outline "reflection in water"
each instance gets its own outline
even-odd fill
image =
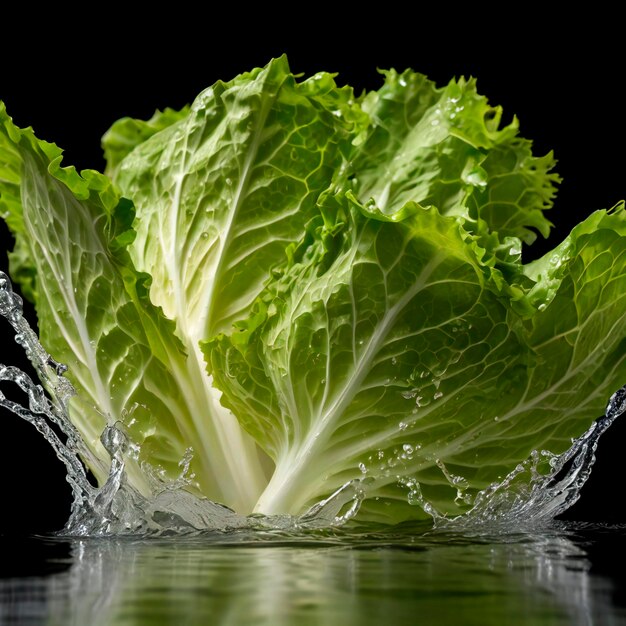
[[[355,625],[374,624],[626,624],[626,611],[612,605],[610,581],[590,573],[590,563],[577,535],[557,527],[537,533],[483,537],[436,532],[413,536],[354,538],[317,535],[298,540],[267,534],[262,542],[245,534],[169,540],[72,539],[67,570],[44,577],[0,579],[0,623],[77,625],[98,624],[330,624]]]

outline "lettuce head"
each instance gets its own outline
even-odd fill
[[[381,89],[358,96],[324,72],[305,79],[292,74],[284,57],[261,68],[209,87],[188,108],[158,112],[148,121],[125,118],[113,124],[102,140],[108,167],[104,173],[61,166],[61,149],[15,126],[0,103],[0,211],[15,238],[9,272],[36,308],[41,341],[54,358],[67,364],[76,392],[70,416],[93,454],[90,468],[100,481],[107,476],[109,458],[98,437],[107,424],[122,423],[131,442],[127,478],[139,491],[150,491],[145,468],[166,478],[178,475],[180,461],[192,450],[190,490],[244,513],[299,514],[350,481],[360,480],[364,491],[361,517],[388,523],[467,511],[478,492],[504,477],[535,451],[563,452],[603,412],[608,395],[626,381],[626,214],[623,205],[593,213],[546,256],[525,264],[523,257],[537,236],[547,237],[553,224],[548,219],[558,181],[552,155],[533,156],[531,142],[519,136],[517,119],[503,125],[502,112],[477,93],[475,80],[457,79],[440,88],[416,72],[383,71]]]

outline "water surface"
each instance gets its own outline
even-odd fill
[[[555,523],[541,530],[486,536],[434,531],[405,531],[400,534],[353,536],[344,531],[317,531],[297,538],[275,533],[206,533],[198,537],[149,539],[115,538],[54,539],[39,537],[2,539],[3,562],[0,571],[0,623],[65,625],[252,624],[284,625],[337,624],[343,626],[377,624],[547,625],[566,624],[626,624],[626,589],[621,571],[626,543],[626,528]]]

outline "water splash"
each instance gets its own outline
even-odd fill
[[[512,528],[519,530],[520,525],[528,526],[539,525],[551,520],[569,508],[579,499],[582,488],[589,477],[596,459],[595,454],[600,437],[620,415],[626,413],[626,385],[611,396],[604,416],[600,418],[581,436],[573,440],[571,447],[559,456],[545,451],[533,451],[528,459],[519,465],[500,482],[493,484],[475,496],[472,507],[467,513],[451,518],[434,515],[435,525],[440,528],[449,528],[459,530],[473,530],[487,527],[492,530],[497,527],[505,530]],[[544,464],[547,459],[551,470],[546,474],[539,471],[539,465]]]
[[[13,327],[17,343],[22,346],[41,383],[35,383],[30,376],[17,368],[0,364],[0,381],[14,382],[28,397],[26,407],[8,398],[0,391],[0,404],[31,424],[45,437],[67,469],[67,480],[72,488],[73,500],[70,516],[61,533],[74,536],[153,535],[187,534],[208,531],[226,532],[238,529],[292,531],[340,526],[354,518],[375,479],[365,476],[347,482],[326,499],[316,504],[300,516],[284,515],[240,515],[228,507],[186,491],[191,453],[180,461],[181,472],[177,480],[166,482],[147,465],[142,465],[150,493],[145,496],[126,481],[125,460],[129,450],[129,440],[120,421],[106,426],[100,439],[110,458],[107,480],[99,487],[89,483],[85,467],[102,467],[102,461],[93,455],[70,420],[69,403],[76,391],[65,377],[66,366],[55,361],[44,349],[23,315],[22,300],[13,290],[7,276],[0,271],[0,313]],[[533,451],[529,459],[519,465],[502,481],[494,484],[476,495],[468,512],[453,518],[444,517],[422,497],[419,483],[411,481],[409,497],[433,518],[436,527],[468,530],[486,528],[519,528],[520,520],[529,525],[548,521],[574,504],[591,472],[598,440],[618,416],[626,412],[626,386],[611,396],[605,416],[598,420],[560,456],[544,451]],[[538,471],[547,459],[550,469],[547,474]],[[449,475],[451,483],[463,478]],[[442,472],[448,472],[441,461]]]

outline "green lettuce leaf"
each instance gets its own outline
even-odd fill
[[[307,222],[318,213],[317,200],[341,165],[352,141],[355,126],[351,88],[338,89],[330,75],[320,74],[299,84],[290,72],[285,57],[271,62],[267,67],[239,77],[228,83],[219,82],[199,95],[186,116],[136,147],[121,163],[115,180],[125,196],[132,198],[136,208],[135,239],[128,248],[136,268],[152,275],[151,298],[177,326],[178,334],[190,350],[197,350],[198,341],[231,327],[233,321],[245,316],[276,265],[284,262],[286,247],[300,239]]]
[[[192,467],[195,489],[219,501],[227,501],[243,510],[250,508],[263,485],[263,473],[253,444],[240,430],[234,418],[230,417],[232,447],[248,447],[247,455],[236,456],[220,443],[213,424],[212,407],[220,415],[227,413],[214,400],[201,395],[202,387],[193,388],[186,351],[174,332],[174,325],[148,299],[149,277],[136,272],[126,249],[135,236],[130,226],[134,215],[131,203],[121,198],[107,177],[89,170],[78,175],[73,168],[60,168],[61,152],[56,146],[37,140],[31,130],[16,129],[2,107],[0,111],[0,136],[12,149],[3,153],[3,160],[15,175],[0,187],[0,204],[17,239],[18,271],[12,272],[19,281],[28,268],[26,284],[35,301],[42,344],[61,361],[69,365],[69,375],[78,393],[71,403],[71,417],[94,456],[89,465],[99,479],[107,477],[108,457],[99,440],[106,423],[123,422],[138,453],[128,461],[129,480],[142,491],[148,491],[145,462],[164,476],[175,478],[180,471],[179,464],[190,446],[194,452]]]
[[[160,131],[166,128],[188,115],[188,106],[178,111],[168,108],[163,111],[156,111],[150,120],[141,120],[125,117],[115,122],[102,138],[102,145],[106,162],[106,173],[109,177],[114,178],[121,161],[139,145]]]
[[[501,128],[502,111],[500,107],[491,107],[485,98],[477,93],[475,80],[455,79],[443,88],[438,88],[424,76],[408,70],[400,74],[392,70],[385,73],[385,84],[379,91],[368,94],[362,105],[372,119],[372,128],[363,144],[359,146],[350,159],[350,171],[356,183],[355,196],[382,219],[400,220],[404,205],[415,203],[425,206],[436,206],[442,215],[461,215],[504,237],[515,236],[530,244],[536,237],[536,230],[547,238],[551,225],[543,213],[551,207],[558,175],[550,172],[555,163],[551,154],[538,158],[531,154],[531,142],[518,136],[517,119]]]
[[[317,228],[314,241],[291,266],[262,307],[263,321],[240,325],[238,330],[207,343],[206,352],[216,382],[224,391],[223,400],[275,460],[277,469],[257,505],[258,513],[300,512],[349,480],[362,477],[370,481],[363,510],[375,520],[396,522],[425,515],[422,506],[450,516],[467,510],[477,491],[504,477],[535,450],[565,451],[602,411],[609,395],[626,377],[626,212],[596,213],[567,239],[567,254],[546,263],[559,271],[545,274],[545,281],[558,281],[554,295],[538,299],[543,273],[532,294],[535,315],[526,319],[516,313],[494,278],[494,270],[482,262],[478,249],[458,218],[442,216],[436,209],[419,209],[401,223],[378,222],[353,210],[330,246],[326,227]]]

